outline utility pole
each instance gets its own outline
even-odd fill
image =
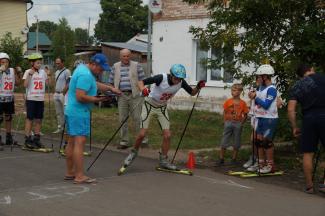
[[[151,59],[151,44],[152,28],[152,15],[150,10],[148,6],[148,37],[147,54],[147,73],[150,77],[151,73],[151,66],[152,68]]]
[[[88,31],[87,32],[88,36],[87,41],[87,45],[90,45],[90,39],[89,41],[90,33],[90,23],[91,19],[89,16],[88,25]]]
[[[39,42],[39,20],[37,16],[35,16],[37,24],[36,31],[36,51],[38,54],[39,50],[39,44],[38,46]]]
[[[147,70],[149,75],[151,75],[152,71],[151,72],[152,66],[152,45],[151,41],[152,35],[152,14],[157,14],[161,12],[162,8],[162,0],[149,0],[148,7],[148,36],[147,61]]]
[[[87,31],[88,35],[88,39],[90,35],[90,26],[91,18],[89,16],[88,27],[88,33]]]

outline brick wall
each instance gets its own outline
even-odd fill
[[[203,4],[194,4],[190,5],[186,3],[181,0],[162,0],[163,5],[162,6],[162,12],[154,17],[155,22],[156,21],[169,20],[190,19],[204,18],[208,17],[208,11],[205,5]]]

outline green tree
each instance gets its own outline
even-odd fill
[[[126,0],[122,1],[118,0],[101,0],[100,2],[102,9],[103,13],[100,14],[100,18],[95,27],[95,37],[100,41],[113,41],[122,42],[126,41],[138,33],[142,33],[147,31],[147,6],[142,6],[142,0]]]
[[[70,65],[72,63],[73,59],[73,55],[75,51],[75,39],[74,32],[68,24],[68,21],[65,19],[67,18],[63,18],[59,20],[59,24],[55,32],[53,33],[52,46],[51,48],[54,59],[55,58],[59,56],[66,60],[66,65]]]
[[[39,32],[43,32],[44,33],[48,36],[50,40],[52,40],[53,34],[56,30],[58,26],[57,24],[51,21],[40,21],[39,24]],[[29,31],[32,32],[36,32],[37,24],[35,23],[34,22],[31,26]]]
[[[23,64],[23,48],[24,44],[21,40],[21,39],[17,37],[15,38],[12,37],[12,33],[8,32],[0,39],[0,48],[1,52],[3,52],[7,53],[10,57],[10,65],[11,67],[22,66]]]
[[[236,77],[242,78],[245,83],[249,82],[249,78],[241,66],[242,65],[259,65],[267,60],[274,66],[278,80],[279,88],[284,91],[287,90],[290,84],[295,78],[294,72],[297,65],[302,62],[312,64],[320,71],[325,71],[325,36],[324,38],[325,26],[324,18],[325,11],[321,1],[305,0],[298,1],[294,0],[279,1],[277,0],[233,0],[230,1],[220,0],[207,1],[211,19],[206,28],[197,27],[199,28],[191,27],[190,32],[206,47],[219,47],[223,50],[227,49],[231,46],[240,47],[234,51],[233,63],[229,65],[222,65],[222,61],[216,60],[210,60],[211,67],[218,67],[222,66],[229,67],[233,70]],[[201,0],[185,0],[183,1],[191,3],[206,2]]]
[[[92,36],[88,36],[88,32],[87,29],[77,28],[74,30],[75,36],[76,44],[83,45],[92,45],[94,41],[93,42],[93,38]]]

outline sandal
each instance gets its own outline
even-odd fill
[[[81,181],[78,181],[74,180],[74,184],[89,184],[96,183],[97,182],[95,178],[91,178],[89,177]]]
[[[75,176],[64,176],[64,180],[74,180]]]
[[[313,186],[309,187],[305,187],[304,189],[304,192],[308,194],[314,194],[314,190]]]
[[[319,184],[318,191],[322,193],[325,193],[325,184]]]

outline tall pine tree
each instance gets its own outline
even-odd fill
[[[56,30],[53,34],[52,45],[52,49],[53,57],[55,58],[59,56],[64,59],[65,59],[66,63],[66,65],[69,65],[73,59],[73,55],[75,51],[75,37],[74,32],[68,24],[67,18],[63,18],[59,20],[59,24]]]

